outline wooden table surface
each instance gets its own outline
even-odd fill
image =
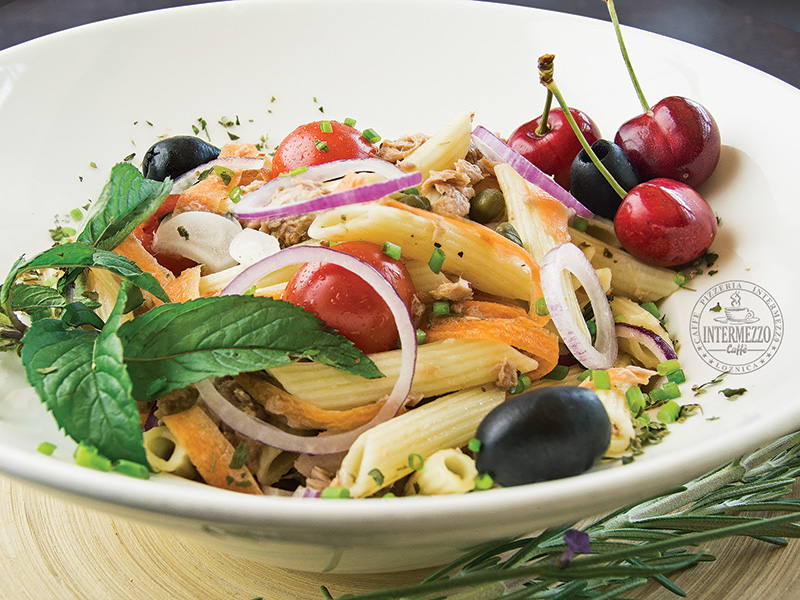
[[[359,575],[317,575],[283,570],[225,555],[179,536],[96,512],[0,476],[0,600],[249,600],[260,597],[272,600],[300,600],[321,598],[319,585],[327,585],[335,596],[416,582],[423,573]],[[800,3],[766,0],[673,0],[616,0],[624,23],[689,41],[745,62],[800,87]],[[747,539],[735,538],[706,545],[719,559],[714,563],[705,564],[674,577],[691,598],[705,600],[771,600],[800,598],[800,541],[781,549]],[[192,3],[184,0],[19,0],[10,3],[0,0],[0,49],[68,27],[131,13]],[[603,18],[605,8],[599,0],[512,0],[510,2]],[[653,585],[629,597],[656,600],[676,597]]]

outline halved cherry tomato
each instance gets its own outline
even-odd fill
[[[398,332],[393,316],[385,301],[363,280],[352,272],[334,264],[312,262],[304,265],[293,275],[284,291],[283,298],[314,313],[328,325],[353,342],[359,349],[368,354],[392,349],[397,346]],[[384,254],[381,247],[370,242],[354,241],[337,244],[334,249],[356,256],[378,270],[396,290],[410,311],[415,290],[410,276],[403,263]]]
[[[303,166],[308,166],[346,159],[365,158],[378,155],[375,146],[366,139],[359,130],[349,125],[334,121],[316,121],[299,126],[285,138],[277,148],[272,161],[272,176],[275,177],[282,173],[286,173]]]
[[[163,219],[174,210],[180,195],[178,194],[170,194],[163,202],[153,215],[146,221],[135,228],[133,234],[138,238],[145,250],[154,256],[159,263],[177,276],[184,270],[191,267],[196,266],[197,263],[187,258],[163,253],[157,253],[152,249],[155,232]]]

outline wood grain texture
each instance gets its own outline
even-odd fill
[[[176,535],[95,512],[0,476],[0,600],[250,600],[261,597],[271,600],[319,600],[321,584],[327,586],[335,597],[345,593],[361,592],[417,582],[425,572],[365,575],[319,575],[279,569],[223,554]],[[781,549],[748,539],[736,538],[709,544],[706,548],[718,557],[716,562],[705,564],[673,577],[693,600],[782,600],[800,597],[800,540]],[[665,600],[677,597],[658,586],[650,585],[627,597],[643,600]]]

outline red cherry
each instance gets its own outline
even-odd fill
[[[719,129],[714,119],[707,109],[695,101],[679,96],[670,96],[662,100],[646,112],[624,123],[619,129],[615,137],[615,143],[622,147],[643,181],[659,177],[671,179],[696,187],[708,179],[716,167],[720,156],[721,142]]]
[[[518,127],[507,140],[509,145],[545,173],[554,177],[555,181],[565,189],[569,189],[569,175],[572,162],[582,148],[581,143],[574,133],[561,108],[550,109],[547,121],[550,129],[543,134],[537,132],[543,115]],[[568,109],[590,145],[601,137],[599,127],[583,112],[574,108]]]
[[[629,192],[618,209],[614,222],[615,233],[623,247],[635,257],[652,265],[670,267],[687,264],[703,256],[713,242],[717,229],[716,218],[708,203],[691,187],[683,183],[664,178],[657,178],[638,185]]]

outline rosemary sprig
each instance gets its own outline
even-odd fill
[[[652,580],[679,596],[686,596],[668,575],[716,558],[698,546],[712,540],[736,536],[748,536],[774,545],[787,545],[787,538],[800,537],[800,499],[788,497],[792,486],[800,475],[800,431],[749,454],[670,493],[643,503],[625,508],[591,522],[547,529],[536,536],[493,543],[465,555],[414,585],[341,596],[336,600],[427,600],[448,598],[452,600],[583,599],[601,600],[618,598]],[[579,535],[587,537],[590,553],[576,552],[572,541]],[[777,516],[752,516],[752,514],[782,512]],[[332,598],[327,589],[323,588],[323,598]]]

